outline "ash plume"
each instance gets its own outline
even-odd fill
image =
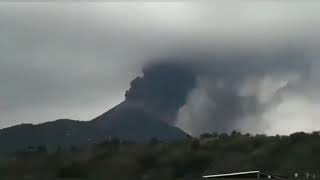
[[[306,89],[308,85],[305,81],[308,81],[310,65],[311,61],[305,60],[302,55],[293,55],[285,52],[267,55],[247,55],[235,54],[231,56],[215,56],[201,62],[195,62],[198,66],[197,82],[195,87],[187,97],[187,103],[180,108],[177,116],[176,125],[194,135],[198,135],[205,132],[229,132],[236,130],[253,133],[286,133],[286,126],[281,126],[285,130],[276,129],[275,125],[280,122],[285,120],[292,123],[305,123],[303,119],[299,122],[294,122],[289,115],[281,118],[277,117],[283,110],[282,104],[287,102],[297,95],[301,95],[301,89]],[[293,109],[291,113],[295,113]]]
[[[195,75],[190,65],[191,64],[167,60],[169,61],[161,61],[161,63],[151,63],[146,66],[143,71],[144,76],[135,78],[131,83],[131,87],[125,94],[127,103],[129,101],[131,105],[140,106],[143,110],[151,113],[166,122],[173,125],[178,109],[186,103],[186,98],[187,96],[195,86]]]
[[[317,121],[314,114],[320,114],[315,111],[314,101],[318,98],[314,92],[312,68],[315,62],[307,57],[302,53],[287,51],[277,52],[267,54],[251,53],[221,53],[203,56],[198,55],[182,56],[184,58],[174,58],[156,61],[144,68],[144,76],[136,78],[131,84],[131,88],[126,94],[126,101],[143,102],[145,108],[151,110],[158,116],[162,116],[167,123],[175,125],[195,136],[205,132],[230,132],[234,130],[253,133],[286,134],[301,130],[311,131],[320,126],[313,126]],[[290,132],[286,127],[290,125]]]

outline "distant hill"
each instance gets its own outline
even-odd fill
[[[136,104],[132,104],[129,102],[124,102],[107,112],[89,122],[90,126],[97,128],[99,132],[124,139],[127,139],[137,141],[141,141],[149,140],[152,138],[156,138],[162,140],[173,140],[186,138],[187,134],[178,128],[170,125],[160,120],[157,114],[153,114],[152,112],[146,112],[143,107],[139,106]]]
[[[187,134],[178,128],[169,125],[162,121],[161,121],[151,114],[144,111],[125,102],[124,102],[91,121],[78,121],[67,119],[62,119],[37,125],[27,124],[18,125],[0,130],[0,153],[6,153],[13,152],[17,150],[25,149],[29,146],[45,146],[49,148],[80,146],[86,146],[106,140],[110,137],[116,137],[124,140],[137,141],[147,141],[153,138],[166,141],[179,140],[187,138]]]
[[[25,149],[29,146],[47,146],[48,148],[62,146],[60,147],[75,145],[84,145],[91,141],[98,141],[102,139],[99,132],[95,128],[90,126],[87,122],[76,121],[67,119],[62,119],[54,121],[36,125],[28,124],[24,124],[11,127],[0,130],[0,145],[1,147],[0,152],[4,153],[11,152],[18,150]]]
[[[67,119],[62,119],[37,125],[27,124],[18,125],[0,130],[0,152],[11,152],[31,146],[45,145],[47,147],[53,147],[84,146],[99,142],[108,139],[110,136],[132,141],[147,141],[153,138],[166,141],[177,140],[187,138],[187,134],[178,128],[173,126],[179,108],[184,105],[188,94],[195,85],[195,78],[193,74],[189,69],[187,64],[176,64],[172,62],[161,62],[163,63],[150,65],[143,69],[144,76],[135,78],[131,83],[130,89],[125,94],[126,100],[105,113],[97,117],[90,121],[79,121]]]

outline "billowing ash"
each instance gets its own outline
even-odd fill
[[[290,96],[298,91],[303,81],[307,81],[310,62],[297,59],[281,54],[270,56],[264,59],[259,55],[244,56],[240,54],[232,56],[218,56],[207,59],[205,62],[199,63],[197,78],[197,85],[187,97],[187,103],[179,109],[176,124],[180,127],[193,135],[197,135],[206,132],[230,132],[234,130],[255,133],[283,133],[282,129],[275,132],[273,126],[277,121],[284,121],[276,117],[278,113],[271,112],[281,110],[281,104],[287,101]],[[283,118],[289,118],[287,122],[290,122],[290,117],[285,115]],[[301,56],[295,56],[295,58],[301,58]],[[284,130],[287,127],[283,126]]]
[[[311,131],[320,129],[320,123],[317,119],[318,115],[318,103],[320,99],[316,92],[318,79],[312,69],[318,61],[306,58],[303,54],[293,52],[275,52],[268,54],[221,53],[215,55],[183,57],[178,60],[175,58],[150,64],[144,69],[144,76],[136,79],[131,83],[131,88],[126,95],[127,100],[133,100],[143,102],[146,107],[163,116],[165,121],[181,128],[192,135],[198,135],[205,132],[230,132],[234,130],[253,133],[286,134],[298,131]]]
[[[161,61],[161,63],[153,63],[146,66],[143,71],[144,77],[138,77],[131,82],[131,88],[126,93],[126,101],[144,108],[144,110],[152,113],[156,116],[160,116],[162,120],[170,124],[174,124],[174,121],[179,108],[183,106],[186,102],[188,95],[195,86],[195,75],[190,65],[191,64],[167,60],[169,61]]]

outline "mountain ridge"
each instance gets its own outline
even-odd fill
[[[50,149],[54,149],[58,147],[85,146],[101,142],[107,140],[111,137],[114,137],[130,141],[147,141],[153,138],[165,141],[179,140],[187,138],[188,134],[176,127],[170,125],[154,117],[147,113],[134,108],[131,108],[123,102],[99,116],[89,121],[82,121],[67,119],[59,119],[38,124],[21,124],[6,128],[0,129],[0,153],[10,153],[30,147],[45,146]]]
[[[179,64],[167,61],[163,61],[157,64],[152,64],[144,68],[142,77],[138,77],[131,81],[130,88],[125,94],[125,100],[104,113],[96,117],[89,121],[80,121],[68,119],[60,119],[35,125],[33,124],[25,124],[14,126],[0,130],[0,152],[10,152],[25,148],[28,146],[38,146],[43,145],[49,147],[54,147],[61,146],[65,147],[72,146],[83,146],[98,143],[111,137],[115,137],[131,141],[147,141],[154,138],[164,141],[171,141],[184,139],[190,136],[182,130],[174,126],[178,110],[185,104],[188,95],[195,85],[195,76],[189,69],[189,65],[185,64]]]

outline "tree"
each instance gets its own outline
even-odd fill
[[[200,135],[200,139],[203,139],[201,140],[211,138],[213,137],[213,135],[209,133],[205,133]]]
[[[148,146],[153,147],[159,144],[161,141],[156,138],[153,138],[149,141]]]

